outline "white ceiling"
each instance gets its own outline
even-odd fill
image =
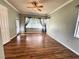
[[[34,0],[6,0],[10,3],[17,9],[22,13],[25,14],[47,14],[53,11],[60,6],[70,0],[40,0],[41,2],[44,6],[44,7],[41,12],[39,11],[33,10],[35,9],[27,8],[27,6],[31,6],[27,3],[32,1]]]

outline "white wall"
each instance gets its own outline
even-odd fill
[[[2,41],[1,32],[1,27],[0,30],[0,59],[5,59],[4,52]]]
[[[3,46],[0,46],[0,59],[5,59],[4,52]]]
[[[76,24],[77,16],[78,12],[76,7],[79,3],[79,0],[75,0],[66,6],[62,8],[56,12],[51,15],[51,19],[49,20],[48,29],[48,33],[51,37],[55,39],[70,49],[79,55],[79,39],[77,39],[73,37],[74,35],[75,28]]]

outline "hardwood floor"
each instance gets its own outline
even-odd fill
[[[49,35],[41,34],[23,34],[21,35],[20,35],[15,38],[10,42],[4,46],[5,52],[5,58],[8,59],[79,59],[79,56],[78,56],[63,46],[57,42],[53,39],[48,36]]]

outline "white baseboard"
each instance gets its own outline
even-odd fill
[[[7,44],[7,43],[11,41],[9,40],[5,40],[7,41],[3,42],[3,45]]]
[[[58,40],[57,40],[49,33],[47,33],[50,37],[54,39],[61,44],[67,48],[74,53],[79,56],[79,53],[74,50],[62,42]]]
[[[11,40],[17,36],[17,34],[12,37],[9,39]]]
[[[8,40],[9,41],[3,42],[3,45],[7,44],[9,42],[14,38],[18,35],[17,34],[15,35]]]

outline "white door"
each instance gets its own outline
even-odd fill
[[[6,42],[10,41],[10,36],[9,33],[10,35],[9,29],[8,16],[8,9],[2,5],[0,5],[0,23],[1,33],[3,44],[8,43]]]

